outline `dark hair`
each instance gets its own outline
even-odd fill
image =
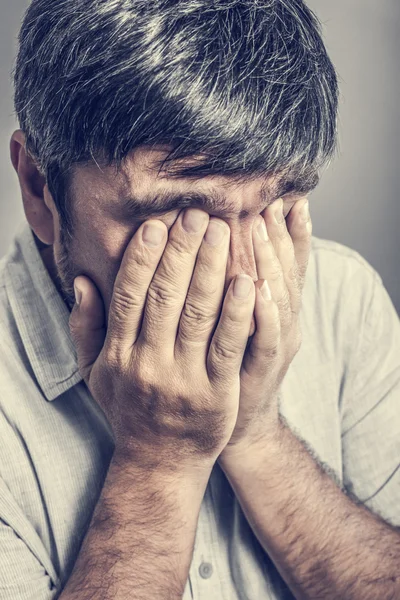
[[[286,191],[308,191],[317,185],[320,168],[331,160],[336,147],[338,91],[337,76],[322,41],[319,20],[301,0],[33,0],[26,13],[19,36],[19,51],[14,71],[15,107],[21,128],[26,136],[26,148],[46,178],[64,226],[72,229],[73,222],[68,199],[68,181],[74,164],[91,162],[118,167],[136,146],[166,144],[173,148],[164,161],[157,164],[172,177],[198,177],[221,174],[242,180],[281,173],[287,180]],[[206,159],[191,167],[170,168],[170,162],[200,153],[205,154]]]

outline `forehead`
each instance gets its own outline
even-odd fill
[[[74,169],[71,184],[72,195],[77,202],[82,202],[84,197],[86,203],[91,200],[97,204],[115,202],[133,195],[137,197],[145,197],[150,193],[155,195],[161,191],[183,193],[199,191],[206,194],[218,189],[232,202],[237,202],[238,210],[244,210],[254,207],[261,190],[268,190],[273,196],[274,179],[259,178],[246,181],[239,184],[230,178],[219,175],[215,175],[194,179],[169,177],[165,171],[159,172],[159,162],[167,156],[169,148],[160,146],[151,149],[141,146],[129,154],[117,174],[115,167],[100,167],[94,163],[86,165],[79,165]],[[201,155],[174,162],[174,166],[191,166],[201,159]]]

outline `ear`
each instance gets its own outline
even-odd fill
[[[52,197],[49,191],[45,178],[41,173],[31,156],[26,152],[25,135],[20,129],[13,133],[10,143],[10,158],[19,179],[25,215],[32,229],[41,242],[47,245],[52,245],[55,240],[55,227],[58,220],[58,213]]]

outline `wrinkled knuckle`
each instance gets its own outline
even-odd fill
[[[184,309],[183,314],[184,319],[193,329],[197,333],[205,328],[214,319],[214,315],[213,311],[205,306],[206,305],[202,306],[197,303],[195,303],[191,300],[187,299]]]
[[[171,249],[176,253],[180,255],[183,254],[187,254],[189,249],[188,246],[188,242],[183,236],[177,235],[171,235],[169,239],[169,243],[170,249]]]
[[[135,247],[131,253],[129,257],[129,270],[131,274],[131,279],[134,279],[137,272],[136,266],[137,268],[142,269],[149,266],[149,256],[145,250],[146,246],[142,246],[138,247]]]
[[[268,274],[268,280],[272,281],[274,283],[278,282],[280,279],[282,275],[282,271],[280,266],[277,262],[273,262],[270,268],[270,270]]]
[[[265,359],[269,362],[275,362],[279,355],[279,347],[277,344],[273,343],[268,348],[264,350],[264,359]]]
[[[161,306],[170,307],[176,304],[178,299],[176,293],[174,293],[172,286],[167,282],[160,280],[154,280],[149,287],[147,293],[147,301]]]
[[[134,308],[140,308],[140,298],[131,292],[128,288],[117,285],[114,288],[113,297],[114,311],[113,315],[116,319],[130,311]]]
[[[214,344],[214,355],[218,361],[229,361],[237,357],[238,352],[234,345],[227,340],[221,341],[223,340],[216,340]]]

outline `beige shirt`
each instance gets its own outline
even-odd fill
[[[44,266],[28,224],[23,221],[7,254],[0,263],[0,600],[53,600],[59,596],[72,570],[93,511],[101,491],[114,447],[111,428],[80,376],[68,324],[69,312]],[[343,245],[314,237],[303,295],[303,307],[300,315],[303,343],[290,367],[281,388],[281,411],[294,432],[307,443],[311,454],[331,468],[341,484],[393,525],[400,526],[400,320],[379,275],[357,252]],[[272,600],[293,598],[274,565],[258,543],[218,463],[213,469],[201,507],[193,556],[183,600]]]

